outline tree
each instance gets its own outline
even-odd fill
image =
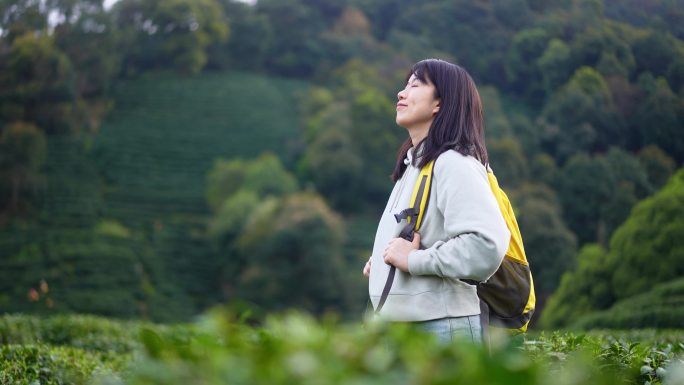
[[[607,309],[617,301],[626,299],[648,291],[657,284],[677,279],[684,274],[684,169],[680,169],[670,180],[666,186],[656,194],[641,201],[636,205],[627,219],[613,234],[608,252],[597,246],[586,246],[578,256],[578,267],[573,271],[567,272],[563,277],[559,290],[554,294],[542,316],[543,323],[548,327],[557,327],[570,324],[580,316],[594,311]]]
[[[655,79],[651,74],[642,74],[637,81],[640,94],[638,98],[638,106],[634,114],[633,123],[635,130],[641,134],[641,145],[647,145],[652,144],[660,147],[679,162],[684,161],[684,133],[681,128],[684,124],[684,101],[672,92],[665,78]]]
[[[344,284],[345,268],[341,250],[344,232],[341,221],[327,206],[322,198],[310,193],[299,193],[263,205],[254,214],[238,241],[239,253],[245,261],[245,267],[234,280],[236,296],[268,309],[277,310],[295,307],[320,314],[328,310],[340,310],[346,306],[345,299],[348,291]]]
[[[119,73],[121,58],[118,45],[118,36],[115,31],[111,15],[95,4],[89,12],[81,11],[82,6],[74,10],[64,10],[66,19],[76,19],[72,22],[59,24],[55,27],[54,36],[56,47],[68,57],[74,70],[74,80],[76,93],[85,105],[83,109],[84,117],[84,124],[88,131],[92,132],[98,129],[106,113],[110,111],[113,105],[110,95],[111,86]]]
[[[46,139],[44,133],[32,124],[18,122],[5,127],[0,134],[0,224],[4,224],[12,214],[16,214],[27,207],[29,199],[44,182],[41,170],[46,160]]]
[[[575,153],[585,151],[605,150],[611,145],[622,145],[624,125],[615,109],[609,87],[601,75],[592,68],[588,67],[579,68],[569,81],[551,97],[544,108],[543,115],[550,123],[557,125],[560,129],[549,133],[545,138],[545,148],[558,160],[562,162]]]
[[[182,73],[197,74],[207,63],[207,50],[213,43],[226,41],[230,30],[223,16],[222,9],[215,0],[123,0],[115,4],[113,11],[116,22],[124,37],[124,46],[129,49],[124,65],[127,72],[156,69],[172,69]]]
[[[611,279],[611,272],[606,259],[606,251],[598,244],[587,244],[580,251],[576,258],[577,262],[576,268],[563,274],[559,288],[549,299],[540,319],[540,324],[545,328],[557,328],[571,324],[582,316],[588,314],[597,309],[605,309],[616,301],[612,290]]]
[[[526,180],[529,174],[529,170],[526,158],[519,143],[513,137],[510,137],[497,140],[490,141],[488,145],[488,152],[490,163],[495,171],[498,179],[503,187],[516,187]]]
[[[669,64],[673,62],[677,57],[676,52],[673,48],[679,43],[669,34],[658,31],[649,31],[649,33],[642,36],[633,42],[632,47],[636,62],[636,69],[637,73],[643,73],[647,72],[657,76],[665,75]]]
[[[659,189],[663,187],[667,181],[674,172],[675,168],[675,164],[674,160],[658,147],[654,145],[649,145],[640,150],[637,156],[639,161],[645,169],[649,182],[655,189]]]
[[[505,65],[508,80],[511,85],[511,89],[523,94],[526,98],[534,103],[539,102],[544,94],[544,85],[540,80],[538,75],[540,71],[537,63],[545,52],[550,38],[549,34],[546,30],[538,28],[524,29],[514,35],[512,42],[507,54]]]
[[[589,28],[577,36],[572,42],[572,59],[575,67],[586,66],[596,68],[603,77],[616,76],[629,77],[635,68],[635,59],[629,44],[617,36],[616,32],[606,26],[601,25],[600,27]]]
[[[6,38],[10,44],[17,38],[29,33],[40,32],[46,31],[48,25],[47,14],[41,8],[41,3],[30,0],[20,0],[18,1],[6,1],[0,2],[0,31],[1,29],[0,37]]]
[[[253,161],[247,161],[240,159],[236,159],[228,161],[221,159],[216,160],[213,167],[207,175],[207,200],[211,208],[215,211],[222,207],[225,201],[241,190],[252,192],[261,199],[272,196],[277,197],[294,192],[298,188],[296,180],[288,171],[284,169],[279,159],[273,154],[267,153]]]
[[[263,0],[256,3],[256,11],[260,14],[265,16],[275,32],[273,36],[273,40],[267,55],[267,67],[275,73],[290,76],[306,77],[314,74],[318,62],[322,59],[323,49],[319,37],[326,27],[326,19],[319,14],[318,10],[308,5],[302,0]]]
[[[235,0],[219,0],[223,13],[230,26],[230,39],[226,41],[215,41],[208,49],[207,69],[219,69],[236,68],[255,71],[263,69],[268,59],[268,54],[272,47],[274,36],[274,31],[266,15],[258,12],[254,6]]]
[[[483,87],[479,87],[479,93],[482,101],[484,112],[486,132],[487,139],[493,138],[498,139],[507,138],[513,136],[512,127],[504,110],[501,103],[501,98],[497,88],[490,86],[485,86]]]
[[[562,274],[566,271],[574,267],[577,244],[576,238],[563,222],[560,205],[554,192],[547,186],[540,184],[525,184],[510,193],[513,198],[526,253],[533,274],[536,294],[541,304],[557,288]]]
[[[593,242],[600,238],[600,234],[605,234],[605,225],[601,220],[601,212],[603,205],[611,200],[614,187],[616,183],[611,172],[610,167],[602,157],[592,158],[584,154],[578,154],[571,158],[562,169],[558,183],[559,195],[562,204],[565,221],[577,236],[580,243]]]
[[[561,172],[559,183],[560,195],[565,217],[569,226],[578,236],[580,242],[598,242],[605,245],[613,232],[625,219],[636,202],[651,194],[654,190],[647,177],[646,171],[635,157],[617,148],[611,148],[606,155],[590,158],[584,155],[578,155],[570,159]]]
[[[359,176],[363,174],[363,161],[346,132],[329,129],[319,134],[307,150],[306,161],[310,170],[313,181],[320,192],[331,201],[333,206],[348,212],[358,210],[360,206],[359,195],[361,189]]]
[[[75,74],[69,58],[56,47],[52,37],[27,34],[15,39],[7,52],[0,52],[0,123],[5,122],[21,121],[33,124],[49,134],[79,131],[83,126],[84,106],[77,93],[74,80]]]
[[[680,277],[684,274],[684,170],[680,169],[662,190],[653,196],[642,201],[634,208],[629,218],[615,233],[610,242],[609,262],[613,270],[612,281],[612,289],[617,300],[648,291],[655,284]]]
[[[554,38],[549,41],[547,46],[542,55],[535,61],[542,76],[544,89],[547,95],[551,95],[556,89],[566,82],[572,73],[571,62],[571,48],[561,40],[557,38]]]
[[[376,89],[370,88],[354,99],[350,107],[352,122],[350,130],[350,137],[362,162],[364,171],[359,178],[362,190],[367,202],[384,202],[391,186],[388,176],[393,171],[395,159],[387,153],[392,154],[400,147],[402,137],[405,137],[405,131],[394,124],[395,112],[394,104],[386,97]]]

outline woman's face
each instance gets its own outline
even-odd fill
[[[409,129],[415,128],[428,129],[435,115],[439,109],[439,99],[435,97],[435,86],[427,78],[427,83],[422,82],[413,74],[409,79],[404,89],[397,94],[398,100],[396,111],[396,123],[400,126]]]

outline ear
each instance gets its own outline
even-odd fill
[[[441,99],[437,99],[436,102],[436,104],[433,109],[432,114],[434,115],[438,113],[440,109],[441,103]]]

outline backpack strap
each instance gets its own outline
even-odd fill
[[[398,223],[405,219],[407,223],[399,234],[400,237],[409,241],[413,241],[415,231],[418,231],[422,222],[424,212],[428,201],[433,174],[434,160],[431,161],[422,168],[415,184],[411,199],[412,207],[403,210],[397,214],[395,214],[395,218]],[[396,271],[396,266],[390,266],[390,270],[379,302],[374,313],[378,314],[383,307],[391,289]]]

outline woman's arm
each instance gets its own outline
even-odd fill
[[[452,151],[447,151],[439,157],[435,164],[433,182],[431,194],[435,194],[436,207],[427,207],[425,217],[442,213],[444,220],[443,224],[434,220],[424,224],[434,226],[444,225],[442,228],[421,227],[422,234],[433,231],[446,234],[445,239],[436,242],[428,248],[421,250],[413,250],[408,255],[408,271],[413,275],[433,275],[481,281],[488,279],[498,268],[508,247],[511,236],[489,185],[484,167],[472,159]]]

